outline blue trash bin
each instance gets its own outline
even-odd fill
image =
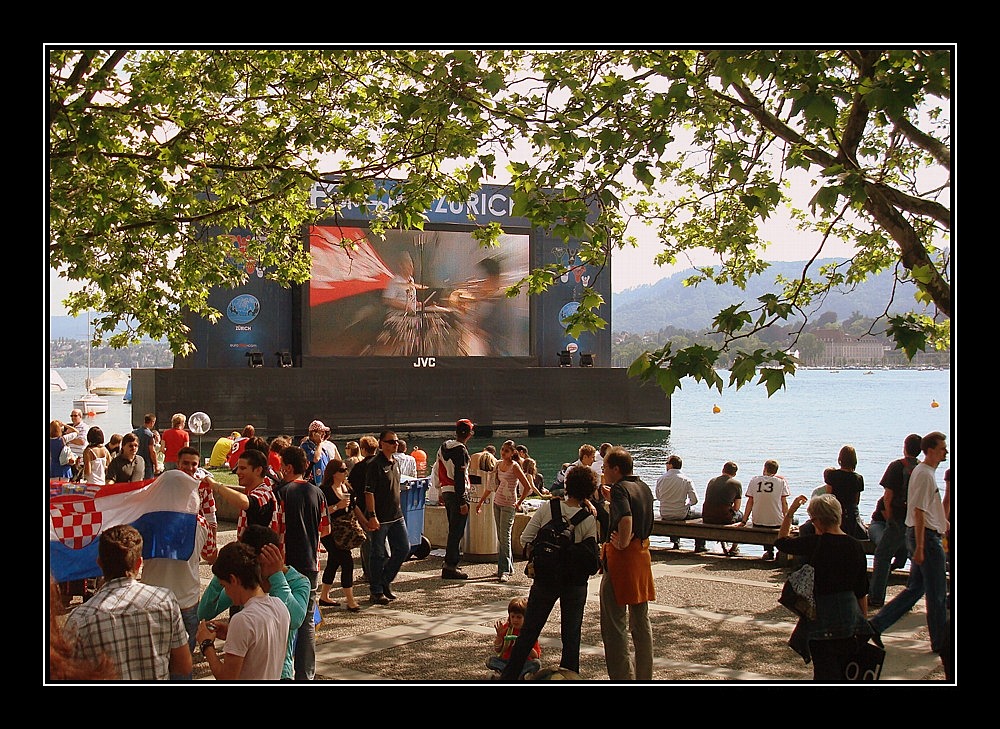
[[[429,539],[423,536],[425,502],[430,483],[430,478],[421,478],[407,481],[401,484],[400,497],[400,503],[407,529],[410,545],[410,556],[419,559],[424,559],[430,554],[431,546]]]

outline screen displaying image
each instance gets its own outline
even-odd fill
[[[529,235],[501,235],[499,248],[482,249],[468,232],[421,231],[393,231],[380,238],[363,228],[340,226],[311,226],[309,232],[312,272],[304,321],[304,354],[312,356],[530,356],[528,295],[523,291],[516,298],[505,298],[505,289],[528,274],[529,267]]]

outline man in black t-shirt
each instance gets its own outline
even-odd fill
[[[919,463],[920,448],[922,437],[918,434],[909,434],[904,441],[904,453],[902,458],[892,461],[888,466],[880,482],[884,489],[882,500],[885,520],[884,530],[877,540],[874,556],[868,603],[869,608],[881,608],[884,604],[889,573],[894,567],[898,569],[905,565],[907,554],[905,543],[905,521],[909,476],[915,466]]]
[[[394,431],[385,429],[379,436],[380,451],[374,456],[367,469],[365,481],[365,516],[368,521],[369,536],[372,542],[369,567],[370,602],[379,605],[387,605],[397,597],[390,588],[402,565],[409,556],[410,548],[409,536],[401,508],[400,495],[401,472],[399,463],[395,458],[398,439]]]
[[[730,460],[724,464],[721,475],[711,480],[707,486],[702,511],[702,519],[705,524],[731,524],[742,520],[743,516],[740,510],[742,498],[742,484],[735,477],[739,466]],[[738,544],[733,543],[731,548],[727,549],[726,544],[721,542],[723,553],[729,556],[736,556],[739,552]],[[700,551],[707,551],[707,547],[703,546]]]

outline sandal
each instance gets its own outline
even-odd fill
[[[318,601],[321,606],[332,607],[339,607],[340,603],[336,601],[327,600],[322,598],[321,597]]]
[[[360,605],[355,605],[357,606],[347,606],[346,610],[352,613],[357,613],[361,611],[361,609]]]

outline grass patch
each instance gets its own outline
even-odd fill
[[[209,468],[207,469],[215,480],[226,485],[233,486],[238,485],[238,480],[236,475],[232,473],[228,467],[222,467],[220,468]]]

